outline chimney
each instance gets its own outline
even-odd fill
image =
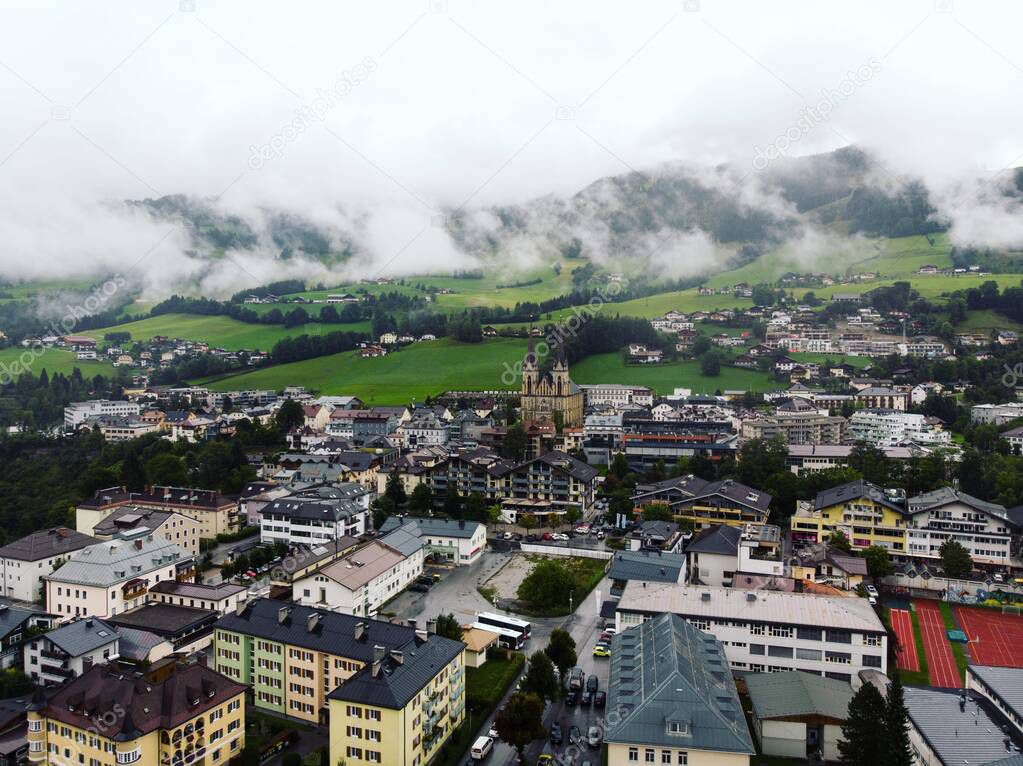
[[[378,645],[374,645],[373,650],[373,661],[378,662],[382,660],[386,655],[387,650],[384,646]]]
[[[85,624],[86,628],[92,628],[93,624],[93,620],[92,618],[88,618],[85,620]]]
[[[243,615],[245,611],[248,602],[243,600],[239,599],[235,606],[235,614],[239,616]]]
[[[437,622],[435,618],[427,621],[426,625],[427,633],[428,635],[432,635],[436,633]]]
[[[390,655],[391,659],[398,665],[402,665],[404,662],[404,652],[396,650],[391,650]]]
[[[321,618],[319,614],[314,612],[307,616],[307,632],[313,633],[319,623]]]
[[[416,619],[412,618],[411,618],[407,620],[407,625],[414,630],[416,630],[418,624]]]
[[[288,617],[290,612],[290,607],[284,606],[286,607],[281,607],[278,611],[278,624],[284,624]]]
[[[355,640],[359,641],[363,640],[365,633],[366,623],[361,621],[356,624],[354,630],[354,636]]]

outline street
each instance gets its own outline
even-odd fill
[[[511,558],[511,553],[489,552],[481,560],[465,567],[443,570],[442,579],[426,594],[407,591],[386,605],[383,610],[401,619],[417,619],[420,628],[440,614],[451,613],[463,624],[471,622],[478,611],[498,611],[476,589],[478,584],[488,578]],[[593,657],[592,650],[603,623],[599,615],[601,600],[607,597],[611,581],[604,579],[571,616],[556,618],[529,618],[532,627],[530,640],[525,647],[526,656],[545,647],[553,630],[560,628],[568,630],[576,641],[579,666],[588,674],[597,673],[602,691],[606,689],[609,660]],[[588,727],[597,723],[604,711],[590,707],[566,708],[562,700],[547,706],[543,723],[547,729],[556,720],[562,723],[565,740],[560,747],[554,748],[547,742],[536,742],[527,749],[527,763],[533,763],[542,752],[565,751],[570,727],[576,724],[585,738]],[[488,760],[494,764],[513,764],[517,761],[514,749],[498,740]],[[478,736],[487,732],[494,721],[491,717],[481,722],[472,721]],[[500,709],[509,695],[515,691],[513,686],[495,709]],[[599,753],[594,751],[593,762],[599,762]]]

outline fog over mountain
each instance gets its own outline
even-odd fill
[[[714,271],[743,249],[792,242],[811,266],[816,253],[845,245],[831,222],[844,220],[854,234],[871,235],[946,229],[957,243],[1006,247],[1023,243],[1019,188],[1011,168],[1023,162],[1023,68],[1015,37],[1023,12],[1016,2],[866,2],[843,6],[809,1],[778,4],[701,0],[643,3],[493,3],[438,0],[379,4],[158,1],[93,4],[8,3],[0,38],[0,278],[15,279],[122,273],[156,296],[175,290],[220,295],[263,281],[300,276],[310,281],[447,271],[493,263],[512,272],[574,246],[599,263],[633,259],[672,278]]]

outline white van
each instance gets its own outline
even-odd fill
[[[491,751],[493,747],[493,739],[488,736],[481,736],[473,744],[470,751],[471,758],[475,760],[482,761]]]

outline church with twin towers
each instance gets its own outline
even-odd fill
[[[528,351],[523,361],[521,395],[521,416],[523,421],[534,421],[549,420],[566,427],[582,426],[584,417],[584,393],[570,378],[563,347],[558,345],[555,359],[550,371],[542,371],[539,367],[533,341],[530,339]]]

